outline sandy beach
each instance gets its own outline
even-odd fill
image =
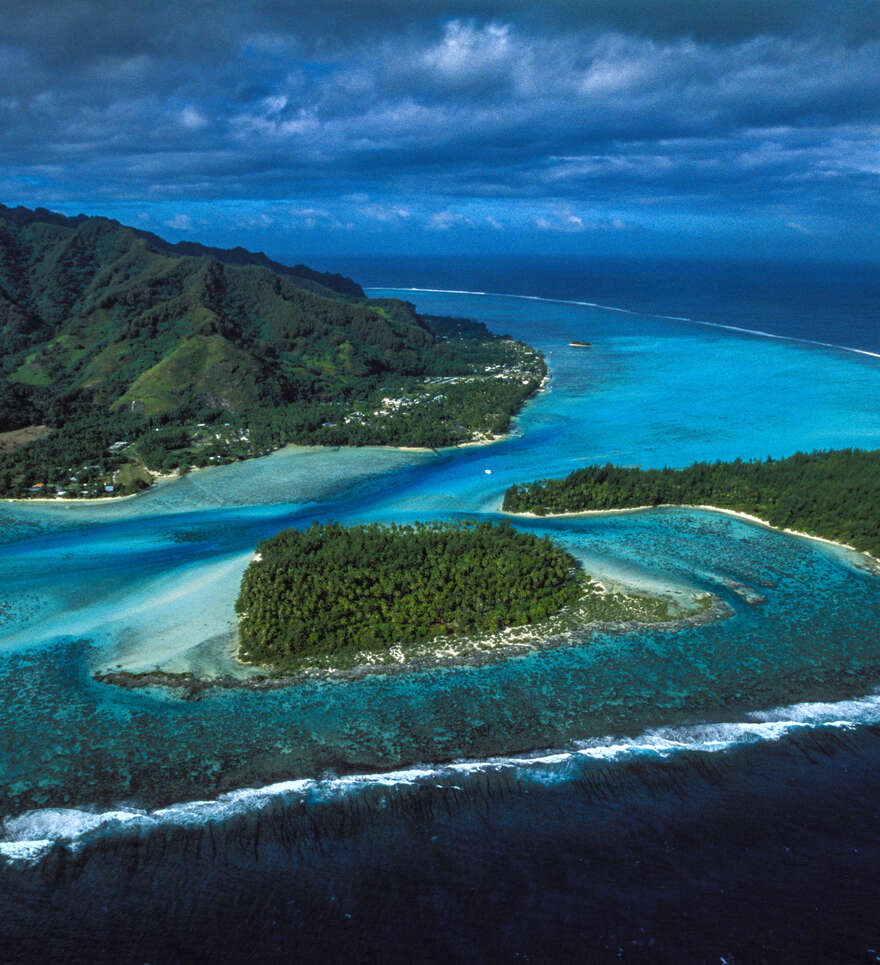
[[[65,505],[92,505],[102,503],[114,503],[134,498],[143,493],[135,493],[126,495],[97,497],[39,497],[5,498],[5,503],[20,504],[42,504]],[[142,492],[148,492],[150,487]]]
[[[153,475],[153,481],[150,486],[140,492],[126,495],[94,497],[37,497],[5,498],[4,502],[18,504],[91,505],[103,503],[113,503],[138,497],[150,491],[157,485],[163,485],[184,478],[186,474],[175,473]],[[472,440],[444,448],[455,449],[490,445],[511,437],[512,432],[486,438]],[[403,446],[388,445],[376,447],[404,452],[430,453],[439,451],[433,447]],[[549,373],[542,380],[535,392],[524,401],[523,405],[544,390],[549,381]],[[193,466],[187,472],[192,473],[216,467],[212,466]],[[321,448],[330,449],[362,447],[309,446],[303,448]],[[282,445],[279,449],[288,448]],[[293,442],[290,446],[298,445]],[[256,456],[252,458],[263,458]]]
[[[529,511],[516,513],[504,511],[499,505],[498,511],[509,516],[518,516],[539,519],[620,515],[624,514],[637,513],[660,508],[673,508],[696,509],[715,512],[738,518],[777,532],[781,532],[848,550],[866,558],[870,563],[872,572],[880,576],[880,560],[867,552],[842,542],[785,527],[779,527],[752,514],[706,504],[659,504],[615,509],[586,510],[567,513],[549,513],[541,515]]]
[[[154,475],[151,485],[139,492],[125,495],[94,497],[39,497],[5,498],[5,502],[15,504],[31,504],[76,505],[91,505],[105,503],[115,503],[136,498],[150,492],[154,487],[168,484],[184,477],[177,473]],[[195,467],[189,471],[194,472],[207,467]]]

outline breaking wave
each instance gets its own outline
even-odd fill
[[[370,291],[383,290],[491,297],[512,298],[522,300],[581,306],[632,315],[646,315],[651,317],[715,328],[752,336],[790,342],[862,355],[874,358],[880,358],[880,353],[854,347],[794,336],[785,335],[728,324],[712,322],[689,317],[650,312],[639,312],[629,309],[588,301],[538,296],[514,293],[410,287],[396,287],[382,288],[374,286],[365,290]]]
[[[658,760],[689,753],[716,753],[743,746],[776,741],[799,731],[853,729],[859,726],[880,724],[880,693],[836,702],[801,703],[747,714],[745,720],[659,728],[628,739],[608,737],[574,742],[566,747],[530,754],[457,761],[439,765],[420,765],[379,773],[299,779],[231,791],[209,800],[195,800],[153,810],[120,807],[105,811],[65,808],[45,808],[5,819],[0,830],[0,858],[10,863],[34,863],[59,846],[75,851],[96,837],[132,832],[145,833],[162,828],[189,828],[229,820],[272,807],[340,801],[364,791],[420,786],[450,791],[464,791],[468,781],[479,775],[498,774],[522,783],[553,784],[583,778],[592,764],[629,761],[637,758]]]

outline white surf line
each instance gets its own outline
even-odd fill
[[[805,728],[851,729],[880,722],[880,693],[833,702],[806,702],[747,713],[743,720],[651,729],[634,738],[602,737],[574,742],[566,748],[523,755],[498,756],[480,760],[462,760],[436,766],[417,765],[375,774],[356,774],[328,779],[301,778],[227,792],[214,799],[186,801],[150,811],[136,808],[119,808],[98,812],[75,808],[43,808],[7,818],[0,827],[0,857],[12,862],[35,863],[58,843],[76,847],[78,840],[96,830],[117,831],[129,827],[148,829],[163,825],[194,826],[265,808],[280,797],[307,799],[313,796],[324,802],[339,799],[368,786],[403,787],[427,782],[451,790],[463,790],[457,781],[469,774],[515,770],[521,775],[546,784],[547,777],[566,780],[566,767],[584,759],[608,762],[640,755],[663,759],[675,754],[693,752],[716,753],[738,746],[775,742],[794,731]],[[436,784],[439,779],[450,783]]]
[[[880,353],[862,349],[792,336],[781,335],[760,330],[752,330],[737,326],[687,318],[682,318],[680,320],[703,326],[728,330],[745,334],[772,339],[849,352],[875,358],[880,358]],[[655,316],[662,318],[673,318],[673,316]]]
[[[366,291],[395,291],[471,295],[487,297],[499,297],[559,304],[567,304],[585,307],[589,307],[631,315],[645,314],[628,309],[591,302],[513,293],[439,289],[435,288],[395,287],[372,286],[364,289]],[[654,316],[658,317],[673,317],[671,316]]]
[[[790,342],[852,353],[874,358],[880,358],[880,353],[853,347],[793,336],[782,335],[761,330],[755,330],[728,324],[711,322],[690,317],[638,311],[593,302],[511,293],[462,290],[451,290],[431,288],[371,286],[364,290],[369,291],[395,291],[469,295],[476,296],[509,298],[594,308],[602,310],[676,321],[731,331],[752,336]]]

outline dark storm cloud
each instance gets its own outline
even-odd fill
[[[878,35],[880,21],[875,0],[676,0],[544,0],[539,5],[530,0],[324,0],[320,4],[285,0],[247,3],[228,0],[205,2],[106,3],[101,0],[74,0],[65,4],[37,0],[31,3],[5,2],[0,5],[5,35],[13,42],[39,46],[46,58],[60,64],[152,52],[160,56],[165,52],[195,57],[227,47],[231,37],[249,33],[288,34],[325,49],[332,49],[336,37],[347,43],[353,36],[375,36],[387,31],[407,30],[452,19],[519,21],[546,29],[588,29],[613,30],[656,37],[686,36],[725,42],[761,35],[832,34],[858,43]]]
[[[701,209],[727,218],[733,208],[794,223],[803,216],[864,219],[876,212],[880,115],[880,15],[875,0],[832,2],[601,0],[532,4],[509,0],[297,3],[81,3],[0,4],[0,194],[5,200],[47,203],[251,201],[261,209],[234,206],[235,216],[267,228],[287,219],[352,231],[363,225],[452,230],[526,221],[538,230],[579,231],[638,218],[670,220]],[[267,207],[266,199],[298,199],[294,206]],[[183,212],[176,224],[195,223]]]

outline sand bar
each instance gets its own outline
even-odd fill
[[[696,509],[715,512],[735,517],[772,530],[823,543],[848,550],[866,558],[870,563],[872,572],[880,576],[880,560],[868,552],[836,540],[785,527],[779,527],[754,515],[740,511],[704,504],[658,504],[612,509],[585,510],[574,512],[537,514],[530,511],[516,512],[505,511],[499,507],[499,511],[509,516],[518,516],[539,519],[621,515],[665,508]]]

